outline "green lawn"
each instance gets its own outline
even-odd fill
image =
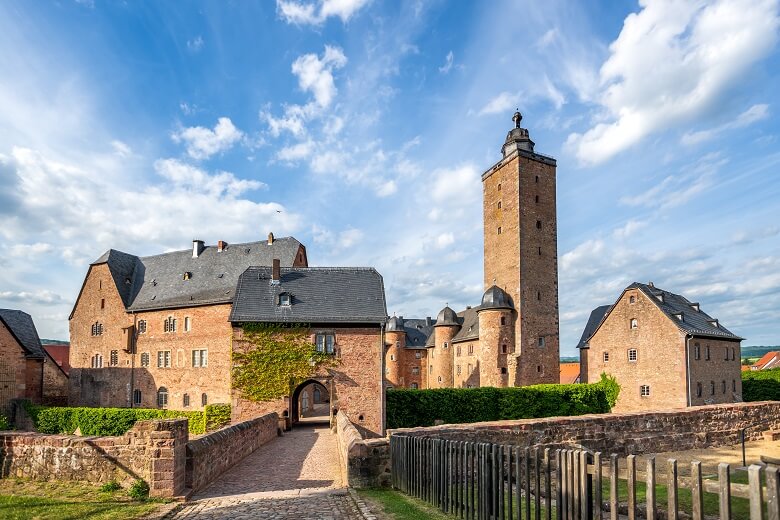
[[[368,503],[371,510],[375,513],[382,513],[387,517],[397,520],[417,520],[423,518],[438,520],[450,519],[452,517],[441,512],[437,509],[417,499],[396,491],[388,489],[372,489],[370,490],[357,490],[358,495]]]
[[[39,482],[9,478],[0,480],[0,518],[7,520],[73,520],[87,518],[91,520],[128,519],[138,518],[153,511],[161,506],[162,501],[133,501],[127,495],[127,489],[122,489],[112,492],[102,492],[95,486],[71,482]]]

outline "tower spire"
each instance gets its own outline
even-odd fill
[[[520,128],[520,125],[522,120],[522,116],[520,112],[518,107],[512,118],[515,124],[515,128]]]

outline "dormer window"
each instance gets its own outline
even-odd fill
[[[183,280],[188,280],[191,278],[192,274],[191,272],[184,272],[183,275]]]
[[[691,303],[690,305],[693,310],[697,312],[700,312],[700,304],[698,303]]]
[[[291,306],[292,297],[290,293],[283,293],[279,295],[279,305],[284,306]]]
[[[675,318],[679,320],[680,321],[684,321],[684,314],[681,312],[677,312],[679,313],[674,313]]]
[[[663,293],[659,293],[654,296],[660,301],[658,302],[664,303],[664,295]]]
[[[719,324],[717,319],[712,319],[714,320],[707,320],[709,324],[713,327],[718,328],[719,326]]]

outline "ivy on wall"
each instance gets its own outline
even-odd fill
[[[241,392],[243,398],[253,401],[270,401],[289,395],[294,387],[309,378],[315,376],[319,368],[325,366],[334,366],[338,363],[332,354],[317,352],[310,339],[310,331],[308,326],[301,324],[287,326],[275,324],[250,323],[242,325],[243,333],[243,340],[252,346],[245,352],[233,351],[232,387]]]

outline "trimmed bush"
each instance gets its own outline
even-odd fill
[[[128,495],[135,500],[141,501],[147,499],[149,495],[150,488],[147,482],[141,479],[137,479],[131,486],[128,491]]]
[[[116,480],[112,480],[102,485],[99,489],[102,492],[107,493],[111,493],[117,491],[121,488],[120,484],[115,481]]]
[[[188,429],[191,434],[204,434],[206,425],[204,412],[152,409],[124,408],[53,407],[39,406],[26,403],[25,408],[32,419],[37,430],[42,433],[59,434],[73,434],[78,428],[82,435],[93,436],[114,436],[123,435],[139,420],[184,418],[188,419]]]
[[[780,400],[780,368],[765,370],[742,372],[742,396],[744,401],[757,401]]]
[[[4,415],[0,415],[0,431],[9,430],[11,429],[10,425],[7,419]]]
[[[428,390],[394,389],[387,392],[387,428],[430,426],[438,419],[451,424],[558,416],[570,416],[594,413],[606,413],[611,410],[610,401],[617,390],[613,384],[596,383],[561,385],[551,384],[512,388],[502,388],[486,387],[469,389],[459,388],[432,389]]]
[[[231,419],[231,406],[228,404],[209,404],[204,409],[206,431],[211,431],[216,430],[230,423]]]

